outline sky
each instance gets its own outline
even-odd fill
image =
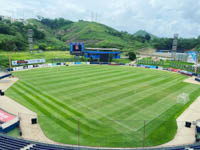
[[[95,21],[100,23],[105,24],[114,28],[121,31],[126,31],[132,34],[139,30],[144,30],[153,34],[160,37],[173,37],[174,33],[179,33],[179,36],[186,38],[197,37],[200,35],[200,0],[0,0],[0,15],[10,16],[16,18],[30,18],[40,16],[51,18],[58,18],[60,17],[74,21],[82,20],[91,21]]]

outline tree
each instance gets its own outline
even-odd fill
[[[136,55],[135,52],[129,52],[128,55],[130,60],[134,61],[136,59]]]
[[[47,46],[47,45],[43,43],[39,45],[39,49],[44,50],[46,50]]]
[[[148,41],[150,41],[151,40],[151,36],[147,33],[145,36],[145,40]]]
[[[145,37],[143,36],[136,36],[136,39],[142,43],[145,43]]]
[[[0,33],[3,34],[10,34],[10,29],[9,25],[1,23],[0,26]]]

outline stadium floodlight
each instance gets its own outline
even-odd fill
[[[172,60],[176,60],[176,55],[178,42],[178,38],[179,34],[177,33],[174,34],[174,39],[172,45],[172,53],[171,51],[172,57],[171,55],[172,59]]]
[[[29,49],[32,54],[33,48],[33,30],[32,29],[28,29],[28,35]]]

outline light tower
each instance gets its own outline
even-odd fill
[[[172,60],[176,60],[176,55],[178,42],[178,38],[179,34],[175,33],[174,36],[172,47],[172,53],[171,51],[172,57],[171,55]]]
[[[33,50],[33,30],[32,29],[28,29],[28,36],[29,48],[31,54]]]

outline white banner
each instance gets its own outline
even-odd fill
[[[31,60],[22,60],[12,61],[12,65],[14,66],[19,65],[25,65],[28,64],[26,65],[31,64],[44,63],[46,62],[45,59],[33,59]]]

